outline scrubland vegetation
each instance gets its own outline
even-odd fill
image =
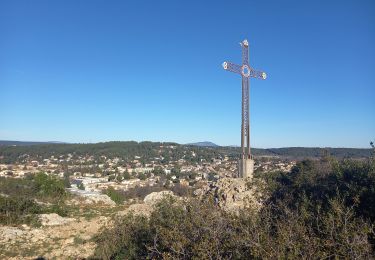
[[[64,181],[53,176],[49,176],[43,173],[39,173],[34,176],[23,179],[19,179],[0,177],[0,189],[1,193],[0,200],[0,224],[13,225],[25,224],[38,225],[39,221],[38,220],[37,214],[48,213],[56,213],[62,216],[66,216],[67,212],[64,202],[68,195],[65,190]]]
[[[207,197],[203,199],[192,196],[192,187],[176,184],[170,187],[160,185],[131,188],[125,191],[109,188],[102,191],[119,205],[114,208],[94,207],[89,211],[81,205],[74,208],[64,203],[72,197],[66,191],[67,183],[65,179],[41,173],[23,178],[0,177],[0,225],[17,226],[24,224],[36,227],[40,225],[39,214],[46,213],[56,213],[62,216],[72,216],[72,209],[81,218],[83,213],[98,216],[105,214],[112,224],[102,226],[102,231],[89,241],[95,241],[93,259],[273,259],[328,259],[371,259],[375,257],[375,158],[357,160],[337,159],[327,156],[321,159],[299,161],[290,171],[258,172],[249,185],[260,185],[263,205],[260,209],[248,208],[229,213],[213,203],[215,198]],[[129,213],[125,215],[115,213],[128,207],[130,201],[140,202],[148,193],[169,189],[177,195],[187,197],[187,200],[175,200],[171,197],[159,202],[149,217]]]
[[[373,159],[362,161],[344,160],[340,161],[330,158],[325,158],[319,161],[302,160],[289,173],[277,172],[257,175],[256,178],[264,180],[266,184],[263,193],[266,199],[263,208],[258,212],[247,208],[237,213],[228,213],[215,206],[210,198],[205,201],[194,199],[177,203],[171,199],[162,201],[149,218],[136,216],[130,214],[117,220],[113,228],[104,230],[96,239],[98,246],[94,257],[102,259],[247,259],[255,258],[270,259],[282,258],[301,259],[309,258],[330,259],[346,258],[355,259],[368,259],[374,257],[375,242],[374,237],[375,205],[375,163]]]

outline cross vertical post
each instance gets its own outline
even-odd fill
[[[250,109],[249,111],[250,95],[249,90],[250,86],[250,82],[249,78],[252,77],[264,80],[266,77],[266,73],[261,71],[257,71],[251,68],[249,64],[249,45],[246,39],[240,43],[242,48],[242,66],[228,62],[223,62],[223,68],[228,71],[236,73],[241,75],[242,79],[242,106],[241,129],[241,157],[239,161],[239,168],[238,177],[243,178],[252,178],[254,166],[253,158],[251,154],[250,137]]]

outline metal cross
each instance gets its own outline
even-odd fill
[[[241,135],[241,139],[242,159],[252,159],[251,151],[250,146],[250,128],[249,124],[250,120],[249,105],[249,78],[251,77],[266,80],[266,73],[261,71],[257,71],[250,67],[249,62],[249,45],[246,39],[239,44],[242,46],[242,65],[234,64],[230,62],[224,62],[222,65],[225,70],[239,74],[242,76],[242,114]],[[246,147],[245,144],[245,139],[246,141]]]

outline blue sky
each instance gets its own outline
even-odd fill
[[[0,140],[91,142],[115,140],[131,140],[172,141],[183,143],[208,140],[221,145],[238,145],[240,141],[241,80],[239,76],[222,70],[221,63],[226,60],[239,63],[241,59],[240,41],[247,37],[250,43],[250,62],[253,67],[267,72],[267,81],[251,79],[251,142],[254,147],[316,146],[349,147],[366,147],[375,137],[375,1],[347,1],[270,1],[99,1],[95,0],[49,1],[10,1],[0,1]]]

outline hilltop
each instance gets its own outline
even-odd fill
[[[237,158],[240,153],[240,147],[235,147],[210,145],[210,142],[205,142],[185,145],[171,142],[154,142],[116,141],[90,144],[47,143],[23,142],[19,145],[15,145],[13,141],[7,145],[2,141],[3,145],[0,146],[0,163],[10,163],[19,161],[21,155],[27,154],[31,157],[38,157],[63,156],[67,154],[101,156],[105,156],[109,158],[120,157],[125,160],[133,160],[135,156],[140,156],[143,161],[154,158],[164,158],[164,160],[173,160],[184,159],[193,162],[197,162],[203,159],[208,160],[212,158],[222,158],[226,156],[233,158]],[[290,159],[317,158],[328,155],[339,158],[367,158],[371,156],[371,149],[355,148],[328,148],[292,147],[284,148],[268,148],[270,149],[252,148],[253,155],[257,157],[274,157]]]
[[[0,258],[35,258],[39,256],[62,259],[77,258],[112,259],[162,259],[164,254],[178,260],[180,255],[173,250],[179,246],[191,258],[225,258],[228,252],[235,252],[232,258],[243,259],[250,254],[260,258],[266,251],[269,259],[279,258],[293,252],[297,255],[324,258],[340,251],[340,255],[355,258],[367,258],[372,254],[370,241],[367,237],[374,222],[374,161],[365,156],[371,153],[370,149],[299,148],[253,149],[255,156],[254,177],[247,179],[236,178],[240,147],[206,147],[157,142],[138,142],[130,141],[89,144],[47,144],[0,147]],[[333,238],[325,234],[331,234],[330,224],[337,228]],[[301,251],[290,251],[288,245],[297,246]],[[313,159],[299,161],[294,158],[309,156]],[[341,159],[347,156],[362,160]],[[256,242],[259,237],[266,238],[260,242]],[[244,240],[251,244],[239,244]],[[223,245],[219,251],[215,245]],[[317,224],[319,228],[310,228]]]
[[[220,146],[212,142],[206,141],[203,142],[189,143],[185,145],[195,146],[206,147],[218,147]]]

